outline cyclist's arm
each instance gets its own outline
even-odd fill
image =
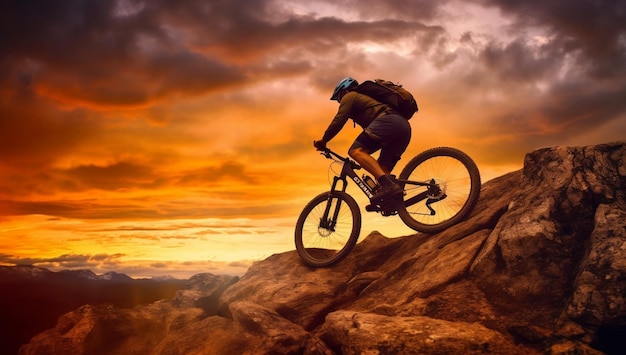
[[[338,111],[325,132],[323,136],[322,141],[327,142],[336,136],[341,130],[351,115],[351,109],[353,101],[348,93],[343,97],[339,106]]]

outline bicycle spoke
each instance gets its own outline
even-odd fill
[[[307,219],[303,228],[303,243],[306,248],[320,249],[337,250],[342,248],[349,237],[352,229],[352,224],[348,206],[344,204],[339,206],[340,212],[335,222],[336,224],[333,230],[320,227],[321,220],[325,212],[326,204],[324,203],[316,206]],[[334,201],[331,211],[336,207],[336,201]]]
[[[356,243],[360,229],[360,212],[356,203],[351,197],[343,192],[335,192],[329,203],[328,194],[320,194],[306,206],[298,221],[296,229],[296,247],[302,258],[307,264],[315,267],[328,266],[340,260],[347,255]]]
[[[471,159],[463,153],[452,148],[434,148],[419,155],[412,160],[402,172],[401,179],[405,179],[410,181],[425,182],[436,185],[438,188],[413,184],[405,184],[405,207],[399,214],[403,221],[416,230],[433,231],[440,230],[454,223],[471,211],[478,198],[478,192],[480,188],[480,179],[478,171]]]

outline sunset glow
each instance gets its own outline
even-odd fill
[[[470,1],[261,1],[161,1],[11,0],[0,6],[0,26],[4,34],[0,54],[0,265],[31,264],[52,269],[87,268],[97,273],[116,271],[135,276],[190,276],[199,272],[242,274],[252,263],[275,253],[293,250],[293,226],[303,206],[317,194],[328,189],[330,162],[313,150],[312,141],[320,138],[336,111],[338,103],[328,100],[337,81],[348,75],[360,80],[382,78],[400,83],[415,94],[421,111],[411,120],[413,139],[396,172],[414,155],[433,146],[453,146],[466,152],[477,161],[484,181],[522,167],[524,154],[540,147],[562,145],[579,146],[626,139],[626,10],[623,2],[474,0]],[[413,233],[396,217],[386,218],[363,211],[362,239],[374,229],[391,238]],[[359,132],[350,122],[328,146],[344,153]],[[366,205],[365,197],[351,187],[361,207]]]

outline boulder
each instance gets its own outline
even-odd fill
[[[508,339],[499,332],[489,329],[477,323],[453,322],[421,316],[407,317],[399,317],[347,311],[337,311],[328,315],[318,337],[328,344],[337,354],[491,354],[511,354],[520,353],[524,349],[519,349]]]

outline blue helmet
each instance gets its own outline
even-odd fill
[[[333,94],[330,99],[331,100],[335,100],[339,101],[339,93],[343,90],[358,85],[357,81],[351,77],[346,77],[339,82],[334,90]]]

